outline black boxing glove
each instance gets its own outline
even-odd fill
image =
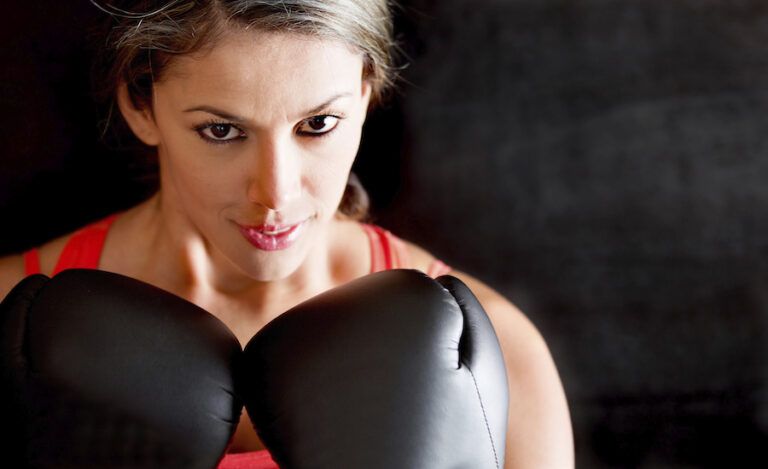
[[[259,436],[281,468],[472,468],[498,468],[503,466],[508,404],[507,376],[499,343],[488,317],[469,289],[460,280],[447,275],[434,280],[414,270],[390,270],[367,276],[313,298],[289,310],[265,326],[247,343],[237,377],[245,405]]]
[[[67,270],[51,279],[40,274],[26,278],[11,291],[0,306],[2,421],[1,455],[3,467],[129,468],[213,468],[220,461],[239,420],[241,404],[234,394],[232,366],[242,352],[238,341],[224,324],[204,310],[176,296],[148,284],[116,274],[94,270]]]

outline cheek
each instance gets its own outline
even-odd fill
[[[183,189],[183,193],[200,205],[211,205],[220,201],[227,196],[224,188],[232,185],[225,182],[229,180],[222,171],[212,171],[201,165],[182,165],[177,172],[178,176],[175,182]]]
[[[312,184],[316,193],[326,200],[335,203],[335,199],[340,198],[345,188],[349,172],[353,163],[359,147],[360,135],[360,130],[350,126],[336,134],[313,159],[313,167],[311,173]]]
[[[181,201],[186,201],[187,208],[216,205],[233,196],[234,176],[228,172],[226,166],[216,162],[216,155],[203,155],[199,144],[193,140],[181,138],[177,135],[172,135],[163,140],[159,150],[164,176],[162,183],[166,189],[174,190]]]

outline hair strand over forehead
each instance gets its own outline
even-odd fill
[[[111,99],[121,82],[126,83],[132,100],[137,105],[146,105],[150,103],[152,82],[147,76],[151,66],[156,80],[161,80],[167,66],[175,56],[189,54],[211,46],[227,31],[235,28],[294,33],[339,40],[360,51],[364,55],[365,79],[371,82],[374,102],[379,101],[396,79],[391,57],[395,49],[389,0],[175,0],[160,2],[149,0],[122,1],[121,6],[97,0],[89,0],[109,15],[105,46],[102,50],[97,91],[103,100]],[[152,53],[142,54],[149,49]]]

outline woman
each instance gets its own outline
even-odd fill
[[[0,295],[5,295],[22,277],[38,271],[50,275],[69,267],[90,267],[116,272],[153,284],[198,304],[222,320],[244,345],[261,327],[290,307],[316,295],[374,271],[398,267],[415,268],[434,276],[449,272],[471,287],[488,313],[500,339],[509,376],[510,400],[505,467],[572,467],[573,459],[571,428],[562,385],[543,339],[524,315],[498,293],[470,275],[450,269],[423,249],[375,226],[360,223],[360,195],[349,171],[358,149],[365,114],[393,81],[389,54],[392,44],[391,21],[386,1],[209,1],[137,2],[128,7],[98,6],[110,14],[113,25],[104,54],[104,85],[125,123],[141,142],[157,149],[161,188],[149,200],[26,253],[0,259]],[[244,413],[222,468],[244,458],[259,459],[263,447]]]

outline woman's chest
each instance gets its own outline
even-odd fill
[[[266,449],[253,427],[247,412],[243,410],[241,417],[228,451],[230,453],[236,453],[256,451]]]

